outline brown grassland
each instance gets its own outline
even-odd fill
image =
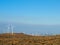
[[[4,34],[0,34],[0,45],[60,45],[60,35],[56,35],[46,36],[35,36],[29,35],[22,33],[14,33],[13,35],[11,34],[6,33]]]

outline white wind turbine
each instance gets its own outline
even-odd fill
[[[8,27],[7,33],[10,33],[13,35],[14,32],[13,31],[14,29],[11,23]],[[12,32],[10,32],[10,31],[11,31]]]
[[[10,25],[8,25],[8,28],[7,33],[10,33]]]
[[[14,32],[13,31],[14,29],[12,25],[11,26],[12,34],[12,36]]]

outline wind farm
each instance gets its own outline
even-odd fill
[[[10,23],[7,27],[7,32],[5,33],[0,34],[0,45],[60,45],[60,35],[55,35],[51,34],[50,36],[47,32],[45,35],[41,35],[37,33],[35,34],[28,34],[20,32],[21,33],[14,33],[14,28],[12,27],[15,27],[11,24]],[[10,31],[11,31],[11,32],[10,33]]]
[[[0,45],[60,45],[60,0],[0,0]]]

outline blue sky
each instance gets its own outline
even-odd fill
[[[5,22],[18,23],[26,24],[39,25],[60,25],[60,0],[0,0],[0,22]]]

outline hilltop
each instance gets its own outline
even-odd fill
[[[14,33],[13,35],[9,33],[4,33],[6,34],[0,34],[0,45],[60,45],[60,35],[56,35],[48,36],[34,36],[22,33]]]

